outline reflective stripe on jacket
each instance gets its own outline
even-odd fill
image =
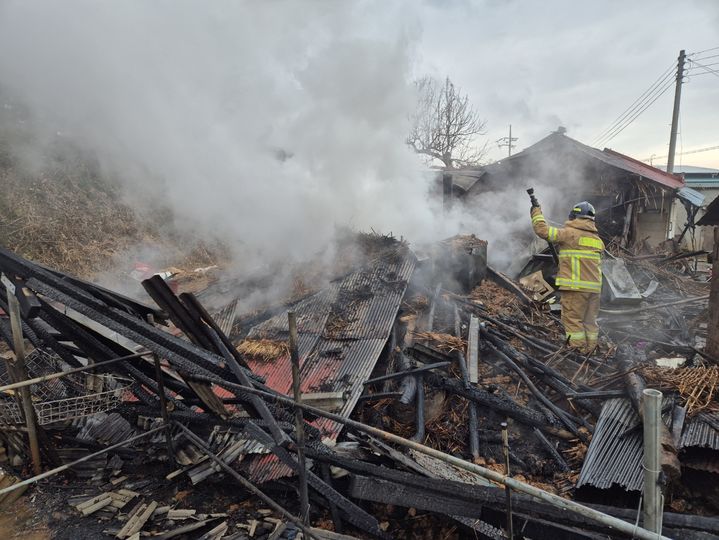
[[[531,210],[532,224],[535,233],[540,237],[557,245],[559,253],[559,268],[555,284],[559,289],[593,292],[601,292],[602,281],[601,266],[601,256],[604,249],[604,244],[597,233],[596,225],[593,220],[579,218],[565,222],[564,227],[559,228],[548,225],[539,206]]]

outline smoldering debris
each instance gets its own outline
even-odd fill
[[[303,297],[251,315],[242,312],[242,302],[222,281],[208,282],[206,288],[222,287],[225,304],[208,309],[190,291],[174,290],[158,275],[142,283],[156,305],[139,302],[0,250],[0,269],[5,277],[0,300],[0,333],[8,348],[3,355],[6,375],[0,388],[0,458],[10,480],[0,485],[0,503],[30,488],[38,503],[54,509],[69,504],[51,524],[58,538],[74,536],[84,526],[95,535],[123,538],[146,534],[182,538],[401,538],[416,532],[418,522],[429,536],[502,538],[507,525],[505,492],[497,483],[512,482],[512,518],[527,538],[644,534],[633,525],[641,486],[641,420],[633,406],[637,384],[653,384],[665,392],[664,416],[679,468],[662,487],[665,499],[664,534],[674,537],[719,533],[714,490],[695,480],[694,470],[713,475],[719,444],[719,415],[714,366],[694,348],[704,333],[696,301],[676,305],[661,332],[674,332],[672,340],[653,340],[648,331],[634,338],[615,331],[627,305],[608,306],[600,351],[588,358],[562,346],[562,326],[551,309],[553,296],[534,302],[510,279],[487,267],[465,293],[445,289],[432,258],[418,259],[405,241],[377,234],[360,236],[360,249],[341,275]],[[645,301],[648,313],[661,313],[666,299],[684,290],[697,294],[701,285],[644,261],[639,272],[629,259],[626,266],[639,283],[649,275],[661,284]],[[19,313],[24,341],[15,340],[9,314],[19,293],[23,299]],[[22,388],[28,388],[34,415],[26,419],[17,405]],[[303,477],[310,491],[307,521],[297,493]],[[24,426],[34,422],[40,452],[34,455]],[[683,368],[671,369],[654,360],[669,356],[684,358]],[[297,340],[290,341],[289,310],[296,314]],[[37,458],[47,479],[26,472]],[[611,493],[615,506],[599,506]],[[505,445],[501,423],[509,424]],[[293,401],[295,381],[301,403]]]

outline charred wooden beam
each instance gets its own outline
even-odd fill
[[[398,399],[402,396],[402,392],[380,392],[372,394],[366,394],[359,397],[358,402],[368,401],[372,401],[384,399]]]
[[[504,507],[504,490],[500,488],[479,486],[450,481],[425,478],[426,484],[422,486],[377,477],[373,478],[361,475],[353,475],[350,485],[350,495],[360,499],[454,515],[481,518],[483,506],[501,511]],[[544,519],[596,532],[604,533],[614,537],[618,534],[616,530],[602,525],[578,515],[565,512],[525,495],[513,492],[513,507],[516,514],[525,519]],[[713,534],[719,533],[719,518],[670,513],[664,513],[664,526]],[[592,508],[619,518],[632,524],[636,519],[636,510],[590,504],[586,505]],[[403,474],[410,476],[417,476],[407,473]],[[444,490],[443,486],[452,487]]]
[[[381,529],[377,520],[372,516],[347,499],[312,472],[307,471],[307,478],[309,485],[328,501],[336,505],[347,517],[347,521],[373,535],[382,538],[388,537]],[[268,434],[254,425],[251,421],[247,426],[246,434],[268,447],[281,461],[296,473],[301,466],[293,455],[286,449],[276,445]]]
[[[422,373],[414,375],[417,387],[416,394],[415,416],[416,430],[415,434],[411,438],[412,441],[423,442],[425,437],[425,413],[424,409],[425,405],[425,394]]]
[[[218,353],[214,349],[212,343],[203,331],[200,325],[200,321],[195,319],[188,311],[187,309],[173,293],[165,281],[159,275],[155,275],[141,282],[143,287],[150,297],[167,313],[174,324],[194,343],[206,349]]]
[[[190,293],[183,293],[179,295],[182,301],[191,311],[199,316],[201,320],[211,328],[227,350],[235,359],[237,363],[244,367],[249,369],[249,366],[242,356],[237,350],[232,343],[209,313],[194,295]]]
[[[566,472],[570,470],[570,468],[564,459],[554,446],[537,427],[532,429],[538,439],[546,450],[559,466],[561,470]]]
[[[564,423],[567,428],[578,437],[588,442],[585,434],[581,433],[578,428],[569,418],[565,412],[560,409],[545,396],[534,384],[519,366],[506,355],[489,342],[488,345],[503,362],[519,375],[533,395]]]
[[[427,365],[402,371],[392,373],[377,377],[363,382],[363,385],[366,386],[380,382],[397,378],[402,378],[408,376],[414,376],[431,370],[445,367],[452,362],[441,362]]]
[[[466,388],[461,381],[444,378],[430,374],[424,378],[431,385],[463,397],[489,409],[530,426],[538,427],[547,434],[565,439],[572,439],[576,436],[570,432],[550,424],[544,415],[534,410],[520,405],[509,398],[497,395],[478,388]]]
[[[446,361],[451,362],[453,357],[444,352],[420,343],[415,343],[411,346],[406,348],[405,352],[410,356],[416,360],[423,363],[437,363]]]
[[[468,330],[467,351],[467,365],[465,365],[465,357],[460,353],[458,359],[461,365],[466,367],[462,372],[465,384],[468,387],[478,382],[479,342],[479,323],[477,317],[471,316]],[[470,453],[475,460],[479,458],[478,416],[476,403],[470,402],[468,406],[469,436]],[[455,331],[456,337],[461,338],[461,334],[459,326],[459,314],[455,303]]]

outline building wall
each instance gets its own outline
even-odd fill
[[[713,233],[711,228],[703,227],[697,227],[695,233],[694,240],[688,230],[682,243],[682,247],[688,250],[705,250],[711,252],[713,248]],[[675,201],[672,211],[670,236],[680,234],[687,220],[687,214],[685,208],[679,201]],[[719,187],[705,188],[690,186],[705,195],[704,205],[697,214],[695,221],[698,221],[705,213],[707,205],[713,201],[719,194]]]
[[[637,216],[637,229],[635,239],[640,240],[647,238],[647,241],[651,247],[655,247],[668,238],[667,231],[669,224],[670,215],[671,211],[668,205],[665,208],[654,211],[641,211]]]

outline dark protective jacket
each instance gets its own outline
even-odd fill
[[[592,219],[580,218],[566,221],[563,228],[552,227],[547,224],[540,207],[534,207],[531,212],[532,224],[535,233],[540,237],[557,245],[559,253],[559,268],[555,284],[561,290],[573,290],[600,293],[602,284],[601,263],[601,257],[604,250],[604,244],[598,235],[595,223]]]

